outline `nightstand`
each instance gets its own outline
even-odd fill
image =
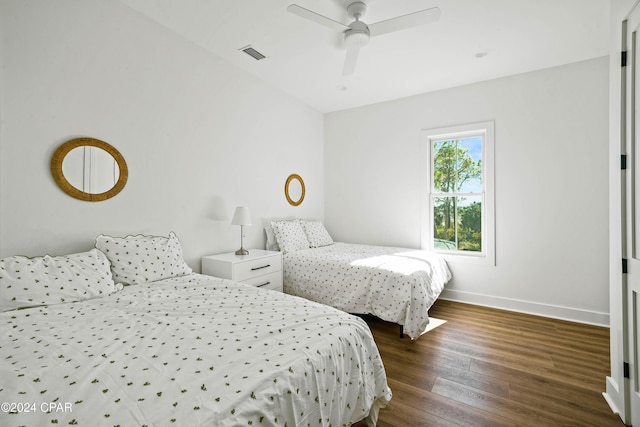
[[[281,252],[256,249],[249,249],[249,255],[236,255],[232,252],[215,255],[211,255],[202,257],[202,274],[214,276],[233,280],[254,286],[283,292],[282,261],[282,256]]]

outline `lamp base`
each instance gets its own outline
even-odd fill
[[[235,252],[235,255],[248,255],[249,253],[249,251],[241,247],[240,249]]]

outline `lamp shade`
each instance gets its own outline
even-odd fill
[[[247,225],[251,225],[251,221],[250,214],[248,207],[242,206],[238,206],[235,210],[232,220],[231,225],[239,225],[243,226]]]

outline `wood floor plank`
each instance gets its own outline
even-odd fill
[[[393,397],[388,406],[380,411],[378,427],[426,426],[430,427],[477,426],[600,426],[625,427],[618,416],[612,413],[601,394],[605,387],[605,378],[609,371],[609,332],[607,328],[581,324],[448,301],[440,300],[430,309],[430,315],[447,322],[413,341],[398,338],[398,326],[369,317],[364,317],[371,329],[384,362]],[[358,423],[354,427],[364,427],[364,423]]]
[[[498,338],[494,336],[482,337],[469,337],[468,334],[458,333],[456,334],[441,334],[438,340],[425,340],[428,346],[440,346],[446,343],[449,350],[454,352],[490,362],[494,362],[502,360],[506,358],[520,358],[527,362],[549,366],[553,366],[553,361],[549,352],[533,346],[526,345],[526,343],[514,342],[512,336],[510,339],[504,338]]]
[[[542,425],[549,426],[562,426],[571,421],[569,418],[559,419],[554,419],[554,415],[546,411],[542,412],[534,408],[517,401],[510,400],[509,398],[504,398],[469,387],[439,378],[436,382],[432,392],[470,406],[486,411],[494,413],[499,413],[510,420],[510,425],[526,426],[535,427]]]
[[[426,418],[424,412],[419,409],[415,409],[400,402],[385,409],[386,414],[385,418],[378,421],[377,427],[396,427],[400,426],[407,427],[461,427],[460,423],[444,419],[435,415],[431,414]],[[354,427],[366,427],[364,421],[354,425]]]
[[[600,427],[609,426],[619,426],[623,425],[619,419],[611,418],[611,411],[605,403],[599,404],[593,402],[589,399],[585,399],[585,395],[578,393],[567,393],[561,396],[556,395],[557,399],[550,399],[549,394],[532,393],[532,390],[517,385],[513,385],[511,389],[510,399],[534,407],[544,407],[546,412],[556,414],[563,417],[567,417],[585,426],[596,426]]]
[[[461,370],[444,367],[437,365],[426,367],[434,379],[434,384],[437,379],[442,378],[456,383],[474,388],[481,391],[487,392],[500,397],[508,398],[510,393],[510,384],[505,381],[496,380],[495,378],[487,378],[486,376],[478,374],[469,370]]]
[[[431,415],[462,426],[472,427],[477,426],[498,427],[502,426],[507,427],[512,427],[513,423],[508,419],[499,414],[488,412],[459,402],[440,395],[436,393],[420,393],[419,390],[393,380],[390,380],[389,384],[397,398],[407,406],[422,411],[426,408],[431,408],[428,414],[424,413],[424,420],[427,426]]]

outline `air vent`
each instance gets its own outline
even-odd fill
[[[241,49],[239,49],[256,60],[261,60],[266,58],[266,56],[255,49],[251,46],[247,46]]]

